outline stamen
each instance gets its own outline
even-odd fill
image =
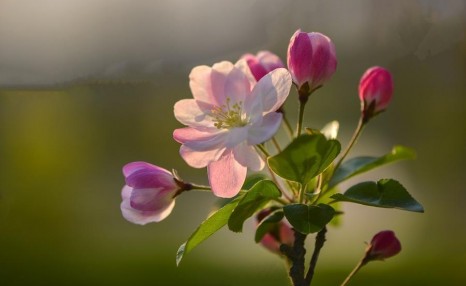
[[[236,127],[241,127],[246,125],[247,121],[242,118],[242,101],[237,102],[232,106],[230,106],[231,99],[228,97],[226,100],[226,105],[218,106],[215,107],[211,110],[214,123],[214,126],[219,129],[223,128],[228,129]]]

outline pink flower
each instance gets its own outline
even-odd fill
[[[274,253],[281,254],[280,247],[281,244],[285,244],[293,247],[294,241],[294,232],[288,223],[284,221],[279,221],[275,227],[264,236],[260,242],[265,248]],[[256,218],[258,224],[267,216],[272,212],[268,209],[264,209],[258,214]]]
[[[211,67],[205,66],[195,67],[190,74],[190,86],[194,99],[186,99],[178,101],[175,105],[174,112],[177,120],[188,127],[176,129],[173,134],[175,140],[183,145],[180,148],[180,155],[191,167],[198,168],[207,167],[209,181],[214,195],[221,197],[233,197],[239,192],[246,176],[247,167],[256,172],[264,167],[264,162],[253,146],[268,140],[275,134],[281,123],[282,114],[275,112],[283,103],[288,96],[291,85],[291,78],[287,70],[282,68],[273,71],[262,78],[257,84],[244,60],[240,60],[235,64],[226,61],[215,64]]]
[[[163,168],[144,162],[133,162],[123,166],[123,173],[125,177],[126,183],[122,190],[122,198],[121,209],[123,217],[130,222],[143,225],[150,222],[158,222],[166,218],[171,212],[175,204],[174,196],[180,188],[175,181],[171,173]]]
[[[278,68],[284,68],[284,64],[278,56],[268,51],[260,51],[255,55],[247,53],[240,58],[246,60],[251,72],[257,81],[258,81],[269,72]]]
[[[389,71],[382,67],[374,66],[376,67],[369,68],[363,75],[360,81],[359,86],[359,96],[362,104],[362,108],[363,112],[368,113],[369,117],[374,115],[386,109],[391,100],[393,92],[393,84],[392,77]]]
[[[372,239],[366,251],[366,261],[375,260],[383,260],[387,258],[391,257],[397,254],[401,251],[401,243],[396,237],[394,232],[389,230],[385,230],[387,231],[382,231],[376,234]]]
[[[337,62],[335,48],[330,38],[320,33],[314,32],[308,33],[297,30],[291,38],[288,48],[287,61],[289,70],[292,76],[293,81],[299,89],[306,83],[308,84],[308,91],[312,91],[320,86],[325,82],[330,79],[336,70]]]

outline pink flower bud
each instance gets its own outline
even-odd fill
[[[366,251],[366,256],[365,261],[378,260],[383,260],[387,258],[391,257],[397,254],[401,251],[401,246],[400,242],[396,237],[394,232],[389,230],[385,230],[387,231],[382,231],[376,234],[372,239]]]
[[[260,242],[265,248],[274,253],[278,254],[282,254],[280,250],[280,245],[284,244],[292,246],[294,242],[294,232],[288,223],[284,221],[281,221],[276,224],[276,226],[265,235]],[[260,211],[256,218],[258,223],[259,223],[272,212],[270,209],[267,209]]]
[[[175,204],[174,196],[180,188],[174,179],[173,175],[167,170],[151,164],[143,162],[133,162],[123,166],[123,173],[125,177],[126,184],[122,190],[122,198],[121,209],[123,217],[130,222],[143,225],[150,222],[158,222],[166,218],[171,212]]]
[[[320,33],[314,32],[308,33],[297,30],[291,38],[288,48],[287,58],[288,68],[292,76],[293,81],[299,89],[306,83],[308,84],[308,91],[310,92],[317,88],[329,80],[336,70],[337,62],[335,48],[330,38]]]
[[[393,84],[392,77],[389,71],[381,67],[376,66],[368,69],[363,75],[359,84],[359,96],[361,101],[362,111],[365,117],[369,118],[386,109],[392,97],[393,91]]]
[[[256,81],[258,81],[269,72],[278,68],[284,68],[284,64],[278,56],[268,51],[260,51],[256,54],[258,55],[248,54],[243,55],[240,59],[246,60],[248,66]]]

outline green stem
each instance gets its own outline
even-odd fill
[[[191,189],[193,190],[208,191],[206,190],[211,191],[211,187],[209,186],[202,185],[190,184],[191,185]]]
[[[282,151],[280,146],[276,138],[274,137],[276,136],[272,137],[272,141],[274,145],[278,152],[281,152]]]
[[[263,145],[259,144],[255,146],[267,157],[271,156],[270,155],[268,151],[267,151]]]
[[[344,281],[341,285],[342,286],[344,286],[348,284],[348,283],[352,278],[366,263],[364,259],[362,259],[356,266],[352,271],[346,278]]]
[[[285,114],[283,114],[283,120],[285,128],[286,129],[288,134],[290,138],[293,138],[294,134],[293,128],[292,127],[290,123]]]
[[[337,163],[334,168],[334,171],[336,171],[350,151],[356,142],[359,137],[361,133],[364,128],[366,120],[365,122],[364,120],[362,115],[359,120],[358,125],[354,132],[352,137],[348,145],[343,154]]]
[[[316,194],[317,192],[317,196],[316,198],[313,202],[313,204],[316,204],[320,198],[322,194],[322,188],[323,174],[319,174],[317,178],[317,183],[315,191]]]
[[[267,162],[266,162],[267,168],[271,176],[273,181],[280,190],[285,197],[291,202],[294,200],[287,195],[287,194],[281,187],[276,176],[267,163]],[[267,161],[267,157],[271,156],[270,155],[263,145],[259,145],[261,144],[255,146],[265,155],[265,162],[266,160]],[[285,205],[287,204],[289,203],[285,203]]]
[[[301,204],[304,203],[304,195],[307,185],[307,184],[303,185],[300,185],[299,194],[299,201],[297,201]]]
[[[301,135],[302,129],[303,119],[304,115],[304,111],[307,100],[300,100],[299,110],[299,114],[297,126],[297,136],[295,137],[299,137]]]
[[[289,202],[281,198],[276,198],[272,200],[276,200],[275,201],[282,204],[283,205],[288,205],[289,203]]]

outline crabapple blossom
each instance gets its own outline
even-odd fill
[[[370,117],[386,109],[391,100],[393,92],[393,82],[391,74],[387,69],[377,66],[368,69],[363,75],[359,84],[359,97],[361,101],[362,111],[367,114],[366,117]]]
[[[174,197],[182,187],[179,186],[170,172],[157,166],[144,162],[133,162],[123,166],[123,173],[125,177],[126,184],[122,190],[122,198],[121,209],[123,217],[130,222],[143,225],[150,222],[158,222],[166,218],[171,212],[174,207],[175,203]]]
[[[180,154],[190,167],[199,168],[207,167],[209,183],[215,196],[228,198],[237,195],[245,179],[248,168],[254,171],[261,170],[264,166],[264,162],[255,149],[255,145],[265,142],[275,134],[281,123],[282,114],[275,112],[283,103],[288,96],[291,85],[291,77],[288,71],[282,68],[276,69],[266,75],[257,82],[252,75],[245,60],[240,60],[235,64],[225,61],[210,66],[197,66],[190,73],[190,87],[194,98],[179,100],[174,107],[174,113],[177,120],[188,127],[176,129],[173,134],[174,139],[181,144]]]
[[[246,60],[251,72],[256,80],[258,81],[269,72],[278,68],[283,68],[285,67],[283,63],[280,58],[276,55],[268,51],[260,51],[255,55],[247,53],[240,58]]]
[[[292,36],[288,47],[287,60],[288,68],[292,76],[293,81],[300,90],[307,82],[308,87],[304,86],[307,91],[311,92],[322,85],[325,82],[330,79],[336,70],[337,62],[335,48],[333,42],[326,36],[317,32],[306,33],[298,29]]]

